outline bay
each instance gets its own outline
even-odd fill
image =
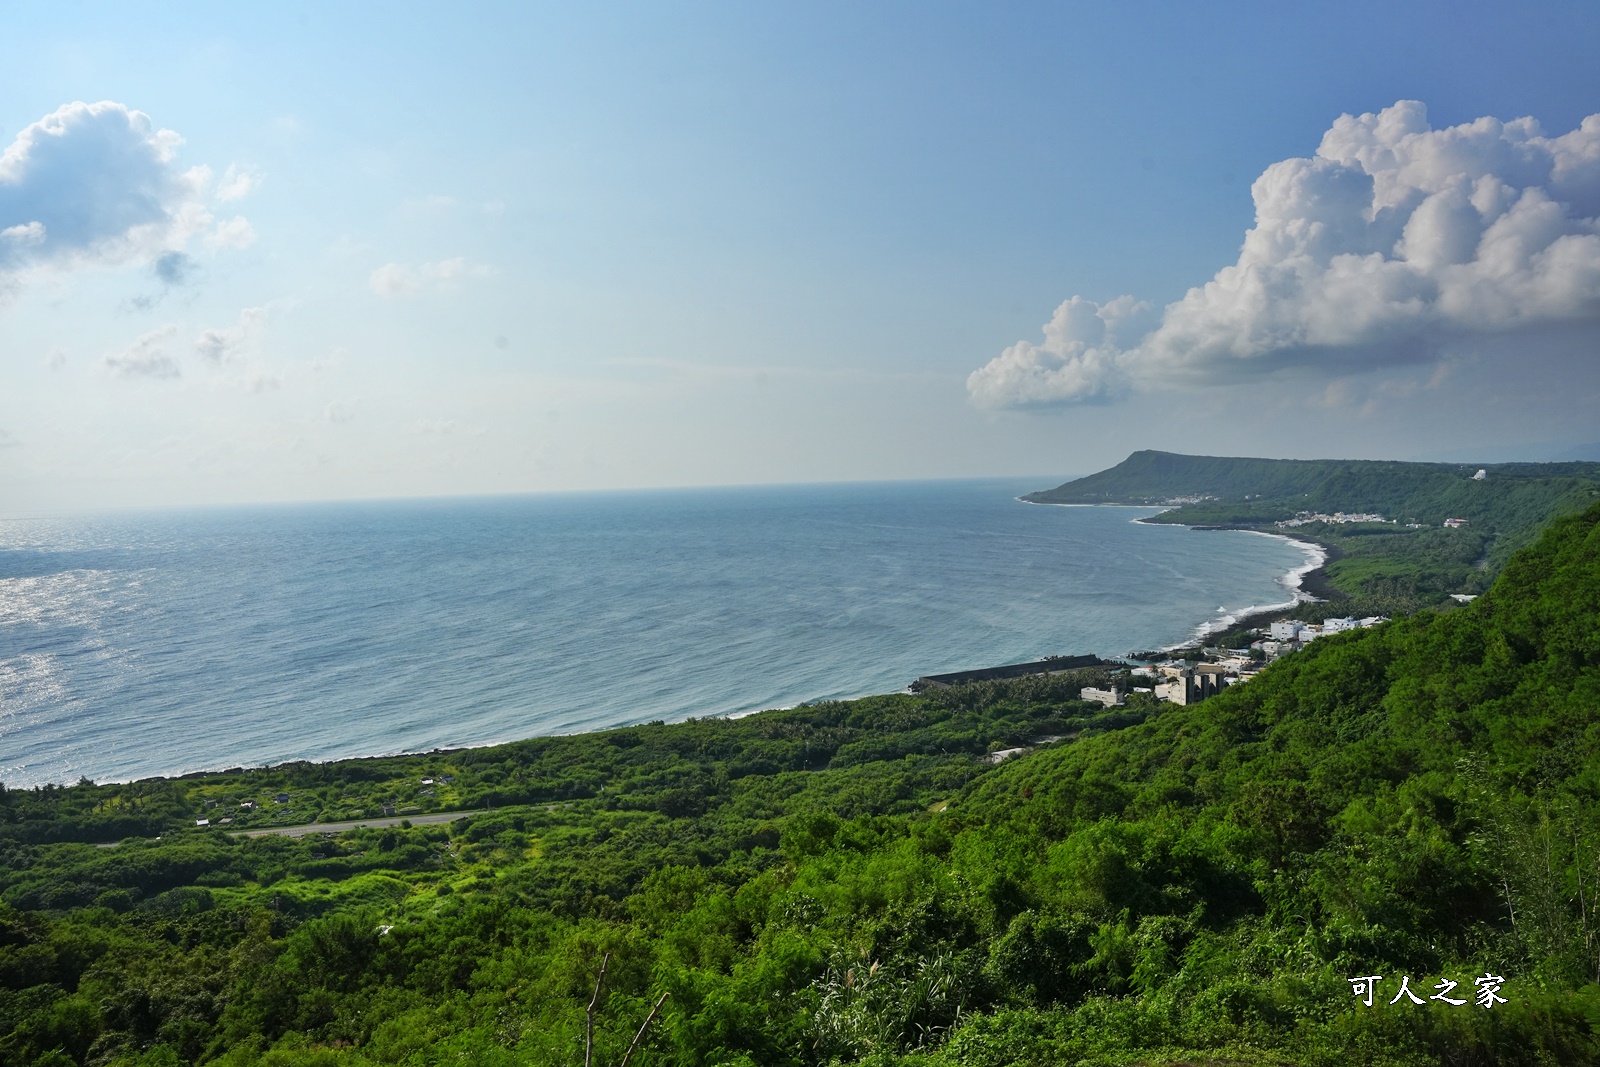
[[[122,780],[208,769],[455,747],[663,719],[730,714],[900,689],[919,675],[1083,652],[1112,655],[1184,641],[1207,621],[1291,599],[1287,577],[1308,559],[1295,542],[1253,535],[1133,523],[1155,509],[1033,506],[1015,499],[1050,480],[992,480],[629,492],[260,507],[0,521],[0,781],[11,787],[53,782]]]

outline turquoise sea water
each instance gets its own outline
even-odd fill
[[[1307,558],[1293,543],[1263,536],[1133,524],[1151,509],[1048,507],[1017,502],[1038,479],[616,493],[252,508],[0,522],[0,780],[12,787],[78,779],[119,780],[205,769],[471,745],[653,720],[741,713],[820,699],[899,690],[922,674],[1085,652],[1113,655],[1180,642],[1217,616],[1291,599],[1283,578]]]

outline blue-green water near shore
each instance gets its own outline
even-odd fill
[[[1153,509],[1046,507],[1016,501],[1048,479],[691,490],[293,506],[0,521],[0,780],[9,786],[159,774],[479,744],[652,720],[741,713],[813,700],[896,690],[925,674],[1085,651],[1113,655],[1180,642],[1220,615],[1290,600],[1285,576],[1306,564],[1306,551],[1285,539],[1132,523]]]

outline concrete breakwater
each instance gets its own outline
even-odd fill
[[[1010,679],[1034,675],[1062,673],[1073,670],[1100,666],[1107,662],[1095,655],[1087,654],[1075,656],[1052,656],[1036,661],[919,677],[909,687],[912,692],[920,692],[929,688],[940,688],[975,682]]]

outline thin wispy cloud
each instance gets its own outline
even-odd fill
[[[1284,160],[1269,167],[1254,183],[1255,225],[1245,234],[1239,259],[1149,321],[1148,308],[1127,295],[1102,304],[1076,296],[1060,305],[1039,342],[1019,341],[968,377],[969,397],[982,408],[1027,408],[1097,401],[1161,383],[1231,382],[1296,367],[1329,376],[1434,360],[1452,338],[1513,335],[1555,325],[1577,326],[1600,336],[1600,114],[1560,136],[1548,136],[1531,117],[1504,123],[1491,117],[1435,131],[1421,102],[1403,101],[1378,113],[1340,117],[1325,134],[1315,157]]]
[[[413,426],[413,433],[424,436],[447,436],[455,433],[457,426],[455,420],[443,419],[423,419],[416,422]]]
[[[255,394],[259,394],[276,390],[283,386],[284,380],[282,375],[263,371],[258,369],[250,372],[245,379],[245,386],[248,391]]]
[[[240,167],[236,164],[230,164],[218,184],[215,198],[220,202],[235,202],[247,196],[259,186],[261,179],[256,172]]]
[[[431,263],[424,263],[417,267],[409,267],[396,263],[388,263],[374,270],[369,277],[369,287],[378,296],[391,299],[418,295],[424,292],[452,289],[468,279],[480,279],[492,276],[493,270],[485,265],[471,263],[463,257],[454,257]]]
[[[214,249],[240,249],[247,248],[254,244],[257,238],[256,232],[250,222],[242,216],[236,216],[219,222],[204,238],[205,244]]]
[[[193,346],[197,354],[208,363],[217,364],[237,358],[243,349],[264,330],[267,316],[266,306],[242,309],[238,322],[230,326],[203,330],[195,339]]]
[[[112,374],[125,378],[170,379],[179,377],[181,373],[178,363],[168,352],[167,346],[178,331],[178,326],[169,323],[145,333],[123,350],[106,354],[101,362]]]
[[[171,251],[158,256],[151,265],[151,271],[160,287],[156,291],[131,297],[129,302],[132,308],[142,311],[147,311],[159,305],[170,292],[191,286],[199,275],[199,264],[194,258],[181,251]]]
[[[408,199],[402,204],[402,209],[409,214],[435,214],[453,211],[459,207],[459,201],[454,197],[443,194],[431,194],[425,196]]]

